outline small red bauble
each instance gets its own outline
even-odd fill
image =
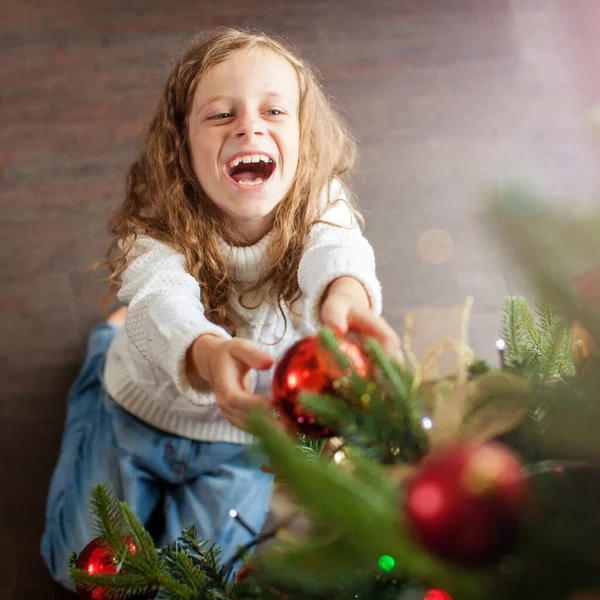
[[[428,591],[423,600],[452,600],[451,596],[445,592],[437,589],[433,589]]]
[[[299,398],[301,393],[316,394],[324,393],[335,395],[334,382],[343,375],[335,359],[321,344],[319,336],[309,336],[297,342],[288,349],[276,366],[273,381],[273,394],[274,404],[284,420],[301,432],[316,438],[328,437],[334,434],[327,428],[319,424],[314,417],[301,405]],[[344,338],[339,338],[338,343],[341,351],[345,353],[358,375],[365,378],[371,370],[371,363],[366,353],[359,344]]]
[[[521,463],[508,448],[501,444],[493,442],[485,444],[462,444],[425,458],[413,479],[409,482],[406,499],[406,516],[421,544],[438,557],[468,566],[481,565],[499,558],[513,547],[518,538],[520,521],[524,506],[527,488],[521,473]]]
[[[90,575],[97,574],[115,574],[118,572],[114,552],[104,543],[103,538],[99,537],[88,543],[79,555],[76,564],[76,568],[85,571]],[[108,588],[98,587],[93,590],[87,589],[80,584],[76,584],[77,593],[82,600],[108,600]],[[158,592],[157,591],[142,595],[131,596],[130,600],[149,600],[156,597]],[[136,550],[134,545],[130,542],[130,549],[133,554]]]

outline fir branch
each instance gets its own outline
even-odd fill
[[[121,599],[128,598],[132,596],[149,594],[154,591],[159,587],[157,581],[149,579],[146,575],[135,573],[94,574],[92,575],[83,570],[75,569],[70,572],[70,579],[86,589],[91,590],[101,587],[106,589],[105,595],[110,598]]]
[[[127,530],[127,534],[135,546],[135,552],[130,551],[123,557],[123,561],[137,572],[146,574],[150,577],[155,577],[157,573],[161,568],[161,562],[153,540],[150,534],[144,527],[141,521],[126,502],[120,502],[119,507],[121,511],[122,519]]]
[[[348,357],[340,348],[336,337],[332,330],[327,328],[323,328],[320,333],[319,338],[322,345],[333,357],[343,371],[350,370],[353,374],[355,371],[354,365],[351,362]]]
[[[302,433],[298,433],[298,442],[303,453],[305,453],[309,458],[318,459],[320,456],[324,440],[319,438],[315,438]]]
[[[565,326],[565,332],[561,343],[560,344],[559,350],[556,362],[556,368],[557,374],[561,379],[565,379],[571,377],[575,374],[575,366],[571,346],[571,332],[570,327]]]
[[[190,588],[197,594],[205,583],[206,579],[200,570],[196,569],[192,558],[182,551],[175,551],[170,548],[163,554],[166,566],[171,577]]]
[[[393,434],[385,435],[383,429],[396,425],[396,421],[392,417],[387,409],[383,417],[373,414],[372,410],[357,410],[356,406],[346,400],[323,394],[319,395],[302,394],[300,400],[303,405],[316,416],[319,422],[327,426],[339,436],[344,438],[348,444],[361,449],[368,453],[370,457],[380,462],[390,462],[386,460],[390,453],[389,445],[396,447],[404,442],[404,427],[396,426]],[[372,396],[370,407],[377,402],[377,398]]]
[[[504,318],[500,333],[506,345],[504,353],[505,369],[522,375],[536,370],[536,365],[539,361],[539,357],[541,350],[541,343],[540,336],[526,301],[520,297],[505,297],[503,307]]]
[[[167,572],[164,572],[159,575],[160,591],[160,600],[196,600],[197,596],[197,591],[178,581]]]
[[[559,319],[549,295],[548,290],[548,280],[544,279],[541,289],[534,301],[534,306],[541,334],[541,336],[545,336],[551,333],[554,329]]]
[[[99,484],[92,487],[90,491],[91,520],[93,528],[99,536],[103,538],[114,553],[118,556],[122,556],[127,550],[127,541],[123,533],[123,519],[119,504],[111,490],[107,484]]]
[[[456,597],[466,598],[472,595],[474,581],[463,573],[451,568],[434,558],[413,542],[407,526],[398,517],[397,498],[387,495],[387,483],[382,481],[380,486],[370,480],[368,485],[326,461],[310,461],[297,452],[289,438],[274,428],[267,418],[256,412],[249,417],[252,429],[261,439],[262,445],[277,470],[289,477],[290,487],[299,503],[322,522],[346,535],[348,550],[362,556],[366,564],[375,565],[383,552],[388,553],[395,558],[396,562],[407,575],[436,581]]]
[[[407,386],[392,363],[385,354],[378,343],[375,339],[369,339],[367,345],[375,363],[380,368],[383,379],[382,386],[387,383],[392,386],[395,406],[404,420],[405,430],[405,434],[409,433],[410,439],[414,440],[414,448],[417,455],[421,455],[427,447],[428,443],[428,437],[421,424],[419,412],[416,403],[414,393],[411,387]]]
[[[543,381],[547,381],[552,378],[556,377],[560,377],[560,370],[557,365],[564,363],[566,359],[565,353],[565,349],[567,354],[570,352],[569,344],[564,341],[568,338],[569,333],[564,323],[558,320],[556,320],[550,324],[547,336],[544,337],[540,365],[540,375]]]
[[[206,540],[198,540],[196,536],[196,526],[183,529],[181,534],[177,540],[170,546],[171,550],[175,552],[182,551],[189,557],[193,565],[211,585],[224,589],[226,593],[231,594],[231,585],[228,580],[224,577],[223,570],[219,557],[220,551],[215,544]],[[168,547],[162,551],[163,556],[168,551]]]

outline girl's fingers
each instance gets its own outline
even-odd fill
[[[274,360],[272,356],[259,348],[252,342],[248,340],[238,339],[236,344],[232,344],[230,352],[231,357],[247,366],[248,369],[253,368],[259,370],[264,370],[269,369],[272,365]]]
[[[352,309],[349,314],[348,323],[349,329],[363,335],[376,338],[380,343],[387,354],[394,356],[398,354],[401,348],[401,342],[399,337],[387,322],[382,318],[377,316],[368,309]]]
[[[247,430],[247,422],[248,416],[252,409],[259,407],[269,408],[271,404],[271,399],[263,396],[248,394],[233,398],[229,398],[224,402],[220,403],[221,407],[221,411],[224,417],[237,427]]]
[[[331,300],[326,300],[323,304],[320,315],[323,325],[330,328],[339,335],[343,335],[347,332],[349,327],[348,312],[348,306],[346,303],[336,302],[333,297]]]

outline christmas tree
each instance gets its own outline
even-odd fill
[[[600,338],[600,303],[587,291],[583,298],[572,283],[571,268],[600,264],[600,228],[591,227],[589,218],[576,223],[553,211],[528,190],[502,188],[493,206],[491,222],[535,279],[540,292],[532,310],[523,298],[506,298],[498,348],[501,366],[496,370],[474,356],[465,339],[471,300],[446,312],[446,320],[455,320],[457,334],[419,347],[419,314],[409,314],[404,339],[405,362],[389,359],[374,340],[362,343],[324,331],[293,346],[278,364],[273,387],[274,403],[290,434],[275,425],[273,414],[254,413],[251,424],[276,476],[273,530],[262,533],[227,564],[220,562],[218,549],[186,529],[172,545],[159,549],[126,503],[117,502],[103,485],[93,489],[93,508],[99,538],[74,559],[71,575],[83,597],[160,597],[174,600],[274,598],[412,600],[461,599],[503,600],[540,598],[562,600],[600,597],[600,556],[595,548],[600,530],[600,445],[596,442],[600,423],[600,360],[596,351]],[[239,558],[246,561],[233,579],[233,565]]]

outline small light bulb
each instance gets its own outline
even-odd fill
[[[506,346],[506,344],[504,340],[502,339],[498,339],[496,343],[496,348],[498,351],[502,351],[505,350]]]
[[[231,509],[229,512],[229,515],[230,517],[235,519],[236,518],[238,513],[237,512],[235,509]]]
[[[427,429],[431,429],[432,425],[432,422],[430,418],[428,417],[424,417],[421,422],[424,429],[429,430]]]
[[[340,450],[336,452],[333,457],[335,463],[339,464],[340,463],[345,459],[345,453],[341,450]]]

